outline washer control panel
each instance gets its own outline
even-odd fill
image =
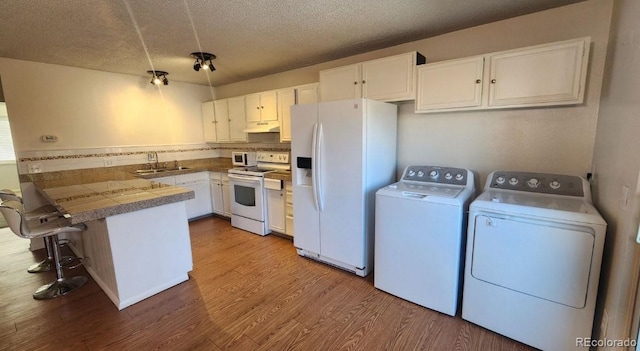
[[[448,167],[432,166],[408,166],[403,173],[402,180],[407,181],[414,181],[432,183],[450,184],[457,185],[466,185],[468,176],[466,169]]]
[[[490,176],[488,187],[496,189],[502,189],[561,195],[584,197],[584,179],[580,177],[576,176],[537,173],[529,172],[505,171],[495,171]]]

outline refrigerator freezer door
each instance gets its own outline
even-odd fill
[[[313,152],[314,131],[318,121],[318,105],[313,104],[295,105],[291,107],[291,128],[292,134],[291,147],[293,198],[294,217],[293,215],[294,228],[298,228],[294,237],[294,246],[317,254],[320,254],[320,235],[319,214],[314,196],[315,190],[314,186],[313,167],[308,168],[308,162],[297,163],[298,158],[312,159],[311,165],[315,164]]]
[[[318,173],[320,174],[319,181],[320,201],[324,210],[320,213],[321,243],[320,255],[360,268],[365,267],[364,208],[363,179],[364,159],[363,161],[364,115],[363,100],[343,100],[319,105],[319,121],[322,131],[322,137],[319,146],[320,156]],[[294,218],[298,215],[296,211]]]

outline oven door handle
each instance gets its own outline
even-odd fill
[[[228,176],[230,180],[232,179],[247,182],[249,182],[260,185],[260,178],[258,178],[250,176],[246,176],[234,174],[228,174]]]

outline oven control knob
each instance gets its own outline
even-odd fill
[[[417,173],[413,170],[409,170],[408,173],[409,176],[411,177],[415,176],[415,173]]]
[[[439,175],[439,172],[436,170],[432,170],[431,172],[430,170],[429,177],[430,177],[434,179],[437,179]]]
[[[455,179],[459,181],[463,180],[464,176],[461,174],[456,174],[456,178]]]
[[[453,175],[449,172],[448,171],[445,175],[445,179],[449,180],[453,178]]]
[[[538,187],[540,184],[539,180],[535,178],[531,178],[527,183],[527,184],[529,187],[534,189]]]
[[[518,179],[515,177],[511,177],[509,180],[509,184],[512,185],[517,185],[518,183]]]
[[[560,184],[558,181],[555,180],[550,183],[550,187],[555,190],[556,189],[560,188],[561,185]]]
[[[418,177],[423,177],[424,176],[424,172],[422,171],[418,171],[417,173]]]
[[[504,184],[504,182],[508,179],[504,178],[506,177],[500,176],[497,178],[496,179],[496,183],[500,184]]]

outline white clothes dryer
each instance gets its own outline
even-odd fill
[[[591,337],[606,227],[606,223],[592,204],[589,184],[583,177],[525,172],[495,171],[490,174],[482,194],[470,204],[462,312],[464,319],[511,338],[542,350],[583,350],[578,341]]]
[[[469,204],[475,195],[474,176],[473,172],[467,169],[432,166],[409,166],[405,170],[400,181],[378,190],[376,194],[374,271],[374,287],[414,303],[450,315],[455,315],[460,298],[466,227],[466,213]]]

